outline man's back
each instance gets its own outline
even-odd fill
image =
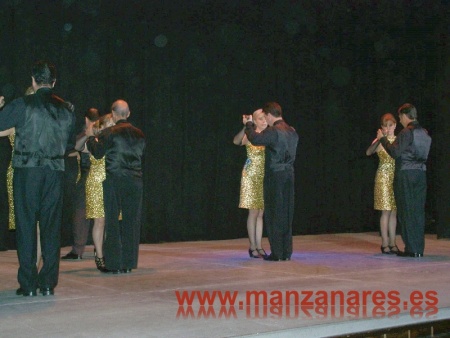
[[[276,141],[272,144],[268,145],[268,155],[269,159],[267,162],[267,168],[273,171],[277,171],[284,170],[288,168],[292,168],[296,157],[296,152],[298,140],[298,135],[295,130],[295,129],[290,126],[283,120],[279,120],[270,128],[277,133]]]
[[[431,144],[431,138],[425,129],[421,127],[417,121],[412,121],[401,133],[405,134],[409,133],[409,137],[405,137],[405,138],[409,144],[405,146],[404,150],[401,154],[399,159],[400,163],[399,170],[426,170],[426,163]]]
[[[144,135],[141,130],[133,126],[128,122],[124,120],[121,120],[114,126],[105,130],[100,136],[99,139],[105,139],[106,169],[107,173],[122,176],[127,176],[142,177],[142,158],[145,146],[145,140]]]
[[[16,126],[16,133],[13,162],[13,167],[40,167],[47,166],[53,170],[64,170],[64,155],[66,148],[74,142],[74,133],[75,117],[73,113],[69,111],[65,102],[61,99],[53,94],[51,88],[41,88],[35,94],[24,97],[25,107],[24,117],[20,123]]]

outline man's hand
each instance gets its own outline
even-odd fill
[[[5,104],[5,100],[4,96],[0,96],[0,110]]]

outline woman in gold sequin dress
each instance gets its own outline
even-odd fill
[[[250,243],[249,256],[253,258],[259,258],[267,256],[261,244],[263,229],[263,219],[264,207],[263,188],[265,153],[265,146],[253,146],[248,140],[245,134],[245,126],[234,138],[233,143],[237,145],[246,145],[247,157],[242,173],[239,208],[249,209],[247,221],[247,229]],[[256,126],[256,131],[261,132],[268,126],[262,109],[259,109],[253,113],[253,120]]]
[[[9,209],[8,230],[15,230],[14,202],[13,195],[13,174],[14,170],[12,166],[12,158],[8,166],[6,177],[8,200]],[[8,137],[9,141],[11,145],[12,151],[14,153],[15,129],[16,128],[11,128],[4,131],[0,131],[0,137]],[[0,107],[1,109],[1,104]]]
[[[105,156],[101,159],[96,159],[90,154],[90,160],[91,164],[86,182],[86,219],[94,219],[94,224],[92,234],[95,250],[95,262],[99,271],[105,271],[105,264],[103,254],[103,244],[105,221],[103,195],[103,188],[102,184],[106,177],[105,164]],[[98,135],[103,129],[114,125],[111,114],[108,114],[103,116],[93,124],[93,128],[94,136]],[[84,152],[88,152],[85,146]]]
[[[375,139],[370,147],[367,149],[366,154],[369,156],[376,152],[379,158],[379,165],[375,176],[374,199],[374,210],[381,210],[380,225],[380,230],[382,239],[381,250],[382,254],[396,254],[399,250],[396,244],[396,234],[397,216],[393,185],[395,168],[395,160],[388,154],[380,143]],[[386,134],[390,143],[394,142],[395,138],[396,119],[392,114],[388,113],[381,116],[381,126],[384,134]]]

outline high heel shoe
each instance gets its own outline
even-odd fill
[[[97,267],[98,270],[102,272],[105,272],[106,270],[104,257],[100,258],[96,256],[95,257],[95,263]]]
[[[389,246],[385,246],[385,247],[382,246],[380,247],[382,254],[391,254],[390,248]]]
[[[398,245],[393,245],[395,246],[389,246],[390,252],[392,254],[398,254],[400,251],[398,247],[396,246]]]
[[[256,249],[259,255],[264,258],[268,256],[264,250],[265,249],[259,248]]]
[[[248,250],[250,258],[260,258],[260,256],[257,249],[249,249],[249,252]],[[254,255],[254,252],[258,253],[256,254],[258,255]]]

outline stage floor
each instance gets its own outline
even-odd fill
[[[238,337],[243,336],[274,337],[325,337],[433,321],[450,318],[450,241],[436,239],[436,235],[426,235],[425,258],[406,258],[380,254],[380,239],[377,233],[357,233],[296,236],[294,240],[294,253],[291,261],[269,262],[248,257],[248,239],[151,244],[140,245],[139,268],[128,274],[102,274],[95,268],[92,246],[88,246],[82,261],[61,261],[59,283],[54,296],[23,297],[15,295],[18,263],[15,251],[0,252],[0,336],[5,337]],[[264,237],[264,248],[269,252],[269,245]],[[71,249],[67,247],[61,250],[62,256]],[[399,248],[403,249],[402,240],[398,238]]]

